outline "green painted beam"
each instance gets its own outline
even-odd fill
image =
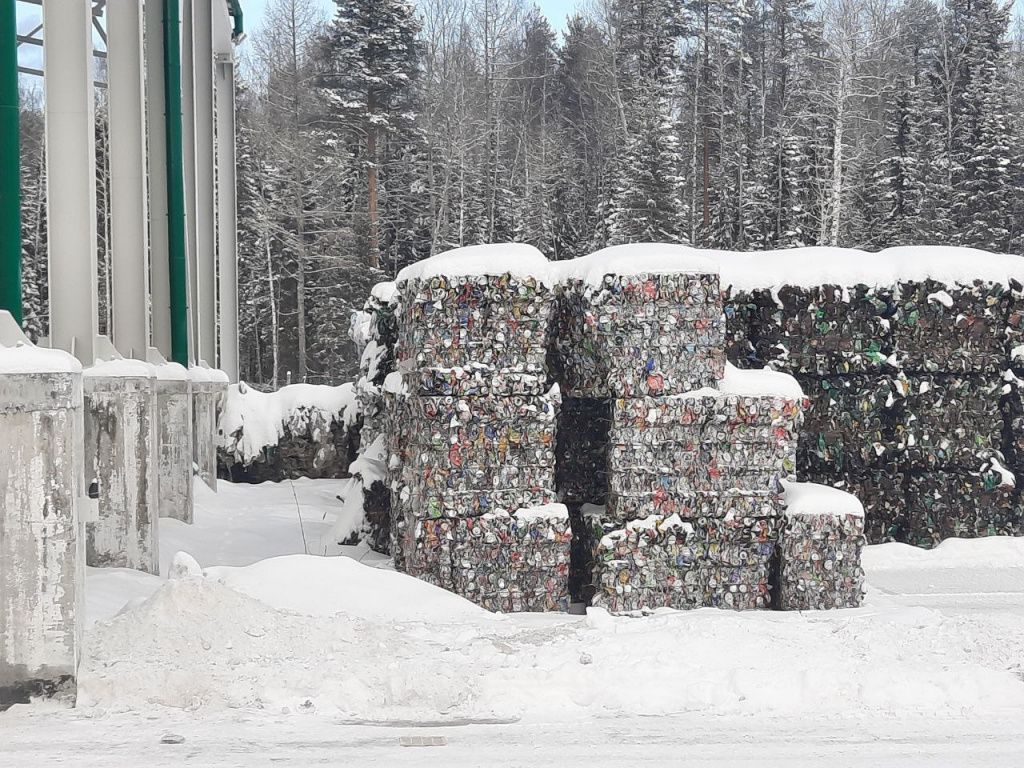
[[[179,0],[164,0],[164,59],[167,178],[168,246],[171,329],[171,357],[174,362],[189,366],[188,320],[189,315],[187,275],[184,186],[184,172],[182,142],[182,107],[180,29],[181,24]]]
[[[8,310],[20,327],[23,320],[20,167],[20,123],[18,82],[16,0],[0,0],[0,309]]]
[[[239,0],[228,0],[230,11],[234,21],[232,35],[233,40],[239,41],[244,34],[244,22],[243,11]]]

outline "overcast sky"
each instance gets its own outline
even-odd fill
[[[548,17],[554,27],[560,29],[564,27],[566,17],[578,4],[577,0],[533,0]],[[250,31],[256,30],[261,22],[263,11],[269,0],[242,0],[242,5],[245,16],[246,27]],[[319,0],[327,12],[332,13],[335,6],[332,0]]]

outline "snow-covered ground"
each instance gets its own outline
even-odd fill
[[[79,766],[262,765],[816,765],[1008,766],[1024,761],[1024,539],[949,541],[930,553],[895,544],[869,548],[865,558],[870,592],[862,609],[827,613],[665,612],[639,619],[550,615],[497,616],[390,569],[386,560],[363,549],[332,546],[328,533],[346,481],[306,481],[255,486],[222,485],[217,496],[198,484],[195,526],[162,520],[162,572],[176,571],[171,580],[124,571],[89,570],[87,591],[89,618],[80,683],[80,707],[72,712],[45,705],[18,707],[0,717],[0,765],[35,766],[63,759]],[[402,747],[401,738],[445,737],[447,746]],[[160,744],[169,732],[185,738],[184,744]],[[206,571],[190,571],[187,551]]]

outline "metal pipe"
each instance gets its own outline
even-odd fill
[[[20,137],[17,44],[16,0],[0,0],[0,310],[8,310],[19,327],[23,321],[22,284],[20,165]]]
[[[182,149],[182,99],[180,35],[181,20],[178,0],[164,0],[164,72],[167,173],[168,243],[171,313],[171,355],[174,362],[187,366],[189,361],[188,326],[189,314],[187,264],[185,244],[185,212],[184,173]]]

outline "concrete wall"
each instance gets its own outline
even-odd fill
[[[176,519],[191,524],[193,520],[193,458],[192,437],[193,423],[191,386],[185,377],[179,379],[161,378],[159,374],[156,382],[159,431],[159,516]]]
[[[85,409],[86,481],[91,494],[98,494],[98,520],[87,522],[87,564],[96,567],[124,567],[159,574],[158,515],[158,487],[157,398],[152,377],[94,376],[87,371],[83,381]]]
[[[84,558],[79,506],[82,493],[83,442],[82,381],[79,373],[0,374],[0,559],[0,710],[35,696],[54,694],[74,701],[80,645],[80,623],[84,573]]]

